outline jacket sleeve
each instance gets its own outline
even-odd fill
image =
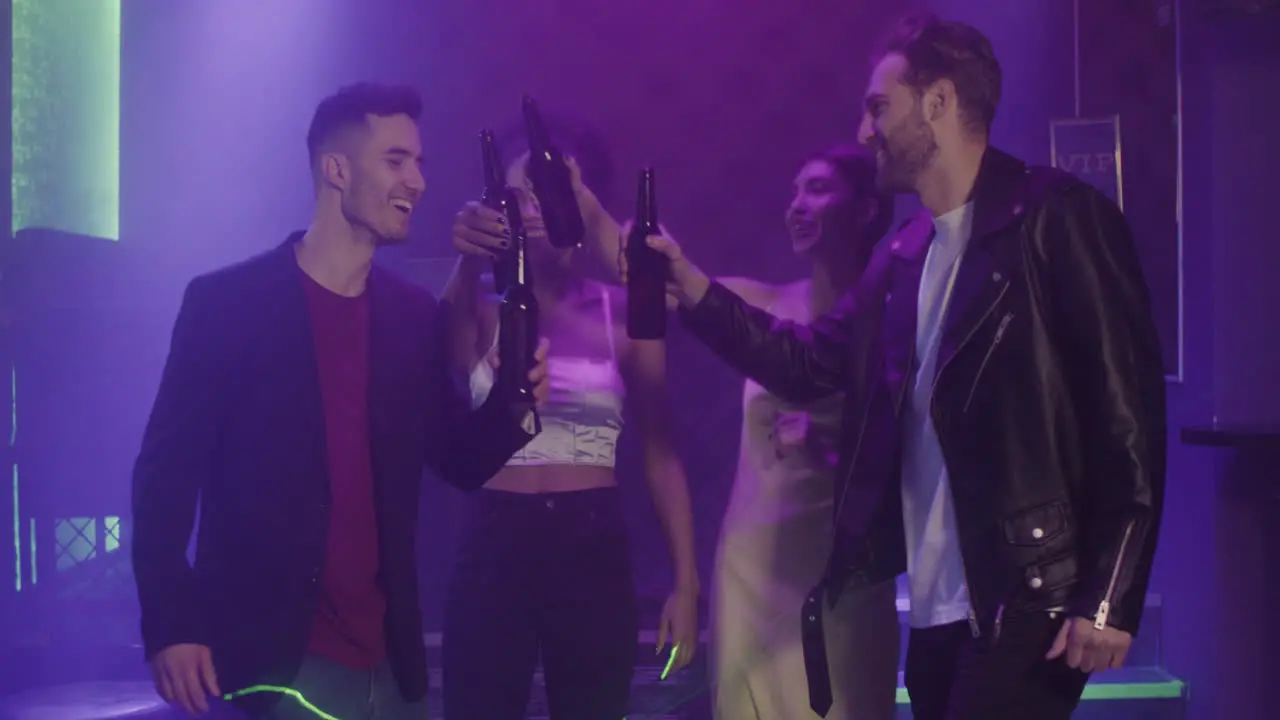
[[[854,307],[853,293],[847,294],[832,312],[807,325],[781,320],[751,305],[719,283],[713,282],[702,300],[693,308],[679,310],[684,325],[724,361],[774,394],[796,403],[808,402],[848,389],[850,351],[848,330]]]
[[[1045,206],[1038,235],[1043,238],[1048,294],[1056,343],[1067,354],[1065,367],[1084,453],[1079,519],[1082,533],[1082,572],[1072,609],[1075,615],[1092,618],[1099,629],[1109,625],[1134,634],[1138,628],[1153,563],[1165,489],[1166,439],[1165,383],[1160,344],[1152,315],[1150,299],[1128,222],[1113,202],[1092,188],[1076,182]]]
[[[429,468],[447,483],[468,491],[478,489],[498,472],[510,458],[534,437],[532,415],[502,400],[502,393],[492,392],[481,406],[473,410],[469,393],[452,369],[449,343],[454,336],[449,327],[453,315],[444,302],[433,306],[427,349],[428,359],[427,397],[422,400],[427,412],[426,462]]]
[[[207,279],[197,278],[187,286],[173,331],[170,349],[134,469],[132,480],[132,564],[140,602],[142,639],[147,660],[164,647],[184,643],[208,644],[200,594],[187,554],[200,492],[212,471],[218,425],[223,412],[220,360],[226,352],[218,336],[215,299],[211,297]]]

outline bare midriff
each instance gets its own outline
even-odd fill
[[[484,485],[485,489],[528,494],[578,491],[617,485],[613,468],[602,466],[558,464],[544,465],[510,465],[504,467]]]

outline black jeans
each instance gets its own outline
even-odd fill
[[[1000,636],[993,640],[972,638],[968,623],[962,622],[925,629],[911,629],[905,669],[905,683],[910,695],[913,717],[917,720],[1065,720],[1071,716],[1080,700],[1088,675],[1066,665],[1065,657],[1050,661],[1044,659],[1064,621],[1062,614],[1031,612],[1003,618]]]
[[[447,720],[524,720],[539,654],[542,662],[552,720],[620,720],[627,714],[630,685],[637,648],[637,608],[620,496],[616,487],[562,493],[526,494],[481,490],[472,499],[446,603],[442,655],[444,713]]]

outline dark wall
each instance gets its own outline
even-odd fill
[[[1169,667],[1192,681],[1192,718],[1266,717],[1259,700],[1275,679],[1261,677],[1256,661],[1252,672],[1237,674],[1236,656],[1260,657],[1275,650],[1257,647],[1259,634],[1234,635],[1223,631],[1231,624],[1257,622],[1257,618],[1235,618],[1235,599],[1222,596],[1223,568],[1235,565],[1223,540],[1234,531],[1218,492],[1229,481],[1230,452],[1183,447],[1176,436],[1179,425],[1219,422],[1280,422],[1280,325],[1271,317],[1280,299],[1280,285],[1274,280],[1280,257],[1274,237],[1274,173],[1280,158],[1274,123],[1280,86],[1280,14],[1206,16],[1192,8],[1185,11],[1183,108],[1185,119],[1184,273],[1187,382],[1170,390],[1170,488],[1155,585],[1164,594],[1167,632],[1164,639]]]

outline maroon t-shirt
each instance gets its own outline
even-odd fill
[[[379,566],[379,549],[370,440],[369,394],[369,305],[367,293],[353,298],[334,294],[300,271],[307,295],[324,411],[327,460],[329,471],[329,524],[321,586],[322,590],[308,650],[356,669],[372,669],[385,657],[384,619],[387,600],[376,579]]]

